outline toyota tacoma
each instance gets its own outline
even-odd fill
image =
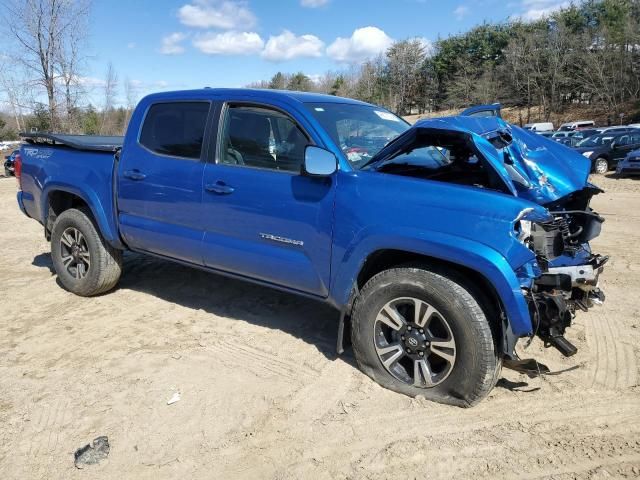
[[[42,132],[22,135],[26,142],[16,160],[15,174],[19,181],[18,204],[24,213],[42,224],[61,285],[81,297],[102,294],[114,288],[121,274],[123,251],[140,252],[327,302],[340,312],[337,346],[340,353],[349,336],[359,368],[378,383],[397,392],[461,406],[472,406],[486,396],[496,383],[503,361],[517,366],[516,341],[537,336],[569,357],[577,350],[563,335],[577,313],[605,300],[597,282],[607,258],[593,253],[588,243],[599,234],[604,219],[590,208],[590,199],[602,190],[588,182],[590,161],[575,151],[483,112],[420,121],[412,126],[386,109],[358,101],[320,94],[236,89],[204,89],[153,94],[144,98],[135,109],[124,137],[76,136]]]

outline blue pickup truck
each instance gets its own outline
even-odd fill
[[[576,313],[604,301],[597,279],[607,258],[593,253],[588,242],[599,234],[603,219],[589,207],[591,197],[602,191],[588,182],[590,161],[560,144],[506,123],[497,115],[479,113],[421,121],[412,126],[386,109],[358,101],[319,94],[237,89],[206,89],[149,95],[137,105],[124,138],[61,135],[45,133],[25,134],[16,170],[20,187],[17,198],[21,211],[43,225],[59,281],[67,290],[85,297],[113,290],[121,274],[123,250],[140,252],[327,302],[339,311],[338,352],[349,336],[359,368],[377,382],[398,392],[460,406],[475,405],[495,386],[503,361],[517,366],[516,341],[536,335],[568,356],[576,349],[563,335]]]

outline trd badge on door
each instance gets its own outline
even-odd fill
[[[283,237],[271,234],[263,233],[259,233],[260,237],[264,239],[298,246],[303,246],[304,242],[300,240],[296,240]]]

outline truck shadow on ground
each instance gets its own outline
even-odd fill
[[[355,361],[350,349],[338,358],[336,351],[336,344],[339,315],[338,311],[321,302],[208,272],[149,256],[127,252],[124,257],[124,271],[116,289],[126,289],[147,293],[165,301],[195,310],[200,310],[235,321],[242,321],[263,327],[282,331],[316,347],[324,356],[331,360],[340,359],[355,367]],[[34,257],[32,265],[47,269],[55,275],[50,253],[42,253]]]

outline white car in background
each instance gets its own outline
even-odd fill
[[[525,124],[523,128],[527,130],[538,132],[550,132],[554,130],[554,126],[553,123],[549,122],[539,122],[537,123],[531,123]]]
[[[570,131],[580,129],[593,127],[595,126],[595,122],[591,120],[580,120],[582,121],[577,121],[565,123],[561,125],[559,131]]]

